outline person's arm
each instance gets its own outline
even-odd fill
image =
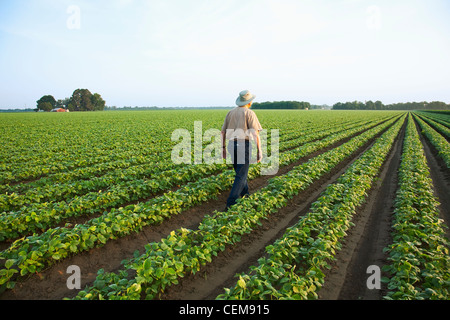
[[[225,118],[224,123],[222,127],[221,133],[222,147],[222,155],[223,159],[226,159],[227,155],[226,144],[226,133],[228,126],[229,112]]]
[[[261,141],[259,131],[257,131],[256,134],[257,150],[257,163],[260,163],[262,159],[262,154]]]
[[[221,131],[222,143],[222,155],[223,159],[226,159],[227,155],[226,146],[226,131],[221,130],[223,131]]]
[[[257,149],[257,163],[261,162],[263,156],[262,152],[260,134],[260,130],[262,130],[262,127],[255,113],[251,111],[248,115],[250,116],[247,119],[247,126],[250,130],[252,136],[255,141],[256,139]]]

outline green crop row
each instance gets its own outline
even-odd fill
[[[170,139],[172,130],[185,127],[186,123],[185,118],[180,116],[175,117],[169,113],[147,113],[136,122],[136,114],[129,114],[123,118],[119,116],[119,121],[109,121],[116,116],[110,114],[99,116],[98,121],[81,121],[85,117],[72,114],[62,119],[62,123],[58,123],[48,130],[49,119],[35,119],[31,118],[29,126],[24,126],[25,119],[20,119],[20,123],[13,128],[7,128],[11,123],[3,123],[2,137],[6,137],[0,153],[0,183],[4,185],[48,176],[57,173],[62,173],[83,168],[118,162],[134,159],[135,164],[154,162],[158,156],[173,145]],[[219,117],[221,113],[215,113],[213,119],[214,127],[220,127]],[[97,115],[91,115],[89,120],[97,119]],[[134,124],[132,128],[128,125],[132,120]],[[158,127],[158,122],[164,123]],[[170,152],[165,157],[170,158]],[[67,120],[66,126],[62,127]],[[41,129],[42,124],[46,127]],[[38,120],[46,121],[42,123]]]
[[[29,184],[34,187],[23,194],[11,193],[0,194],[0,212],[4,211],[1,215],[10,214],[5,211],[17,210],[22,206],[27,205],[23,210],[36,213],[41,204],[48,205],[48,202],[64,201],[76,196],[80,196],[89,192],[97,192],[101,190],[108,192],[108,188],[126,181],[131,181],[139,179],[160,179],[156,176],[163,171],[178,169],[182,170],[187,166],[174,164],[166,158],[170,157],[170,153],[161,155],[150,164],[134,166],[125,169],[121,168],[113,171],[102,176],[96,176],[92,177],[92,173],[98,173],[98,168],[92,168],[88,170],[82,170],[84,177],[89,177],[89,179],[80,179],[78,175],[80,170],[76,174],[72,172],[56,174],[50,178],[45,178]],[[358,123],[342,124],[336,125],[337,129],[333,130],[326,124],[322,126],[317,126],[308,131],[307,134],[295,133],[286,137],[289,141],[280,141],[282,147],[280,151],[286,150],[292,147],[297,147],[301,144],[335,133],[354,126],[363,125]],[[65,183],[61,183],[60,179],[64,179]],[[141,181],[135,181],[140,184],[145,183]],[[363,122],[370,122],[367,119]],[[28,207],[31,203],[32,208]]]
[[[32,162],[26,162],[19,166],[14,168],[6,166],[4,171],[0,173],[0,183],[3,185],[20,182],[24,180],[29,180],[36,179],[47,176],[54,173],[70,171],[83,167],[87,167],[100,164],[115,162],[119,164],[123,163],[128,164],[139,164],[149,162],[149,157],[156,154],[163,152],[162,145],[160,144],[153,147],[148,147],[143,150],[123,150],[107,151],[101,150],[104,155],[97,155],[94,157],[84,156],[79,153],[70,154],[67,152],[61,152],[60,155],[64,156],[64,160],[54,160],[55,162],[47,164],[36,164]],[[41,158],[38,162],[44,162]]]
[[[232,186],[234,176],[232,170],[228,170],[218,175],[196,181],[187,184],[175,192],[169,192],[161,196],[152,199],[148,202],[112,210],[97,218],[93,219],[82,225],[76,225],[72,228],[58,228],[50,229],[39,235],[35,235],[15,241],[10,248],[0,253],[0,257],[10,261],[10,267],[0,270],[0,285],[7,284],[11,288],[14,284],[13,275],[19,272],[21,276],[41,270],[49,265],[70,255],[102,245],[110,239],[115,239],[140,230],[144,226],[161,222],[165,219],[197,204],[213,198],[220,192]],[[357,128],[310,144],[308,148],[299,148],[282,154],[280,161],[281,166],[291,163],[295,159],[294,155],[299,158],[358,132]],[[396,119],[392,119],[360,135],[360,139],[366,139],[390,125]],[[253,166],[248,177],[252,178],[260,174],[261,166]]]
[[[93,286],[81,291],[75,299],[140,299],[142,295],[150,299],[155,298],[169,286],[178,283],[178,279],[190,273],[195,273],[228,245],[232,245],[240,240],[242,235],[250,232],[261,223],[261,219],[265,219],[279,208],[286,205],[287,201],[318,179],[360,148],[376,135],[392,124],[393,120],[360,135],[343,144],[296,167],[284,175],[270,179],[268,185],[247,198],[241,199],[226,212],[215,212],[213,216],[206,216],[196,231],[184,229],[172,232],[170,236],[158,242],[147,244],[145,253],[130,260],[125,263],[126,270],[116,273],[109,273],[99,270],[97,278]],[[128,280],[130,270],[136,275],[132,279]]]
[[[49,133],[40,128],[48,129],[48,119],[42,118],[18,119],[19,123],[14,126],[12,121],[1,122],[0,131],[4,140],[0,154],[0,177],[7,174],[8,178],[1,179],[0,193],[19,193],[49,184],[65,183],[76,178],[85,179],[102,174],[110,170],[122,169],[136,165],[157,163],[162,155],[166,160],[171,153],[162,154],[173,144],[170,140],[171,130],[178,128],[186,128],[192,131],[185,119],[195,116],[197,112],[188,112],[174,116],[174,114],[153,112],[144,114],[135,120],[136,114],[112,115],[90,115],[85,121],[83,116],[73,114],[66,118],[61,119],[61,123],[53,124]],[[275,119],[270,112],[257,111],[267,130],[280,127],[280,142],[296,135],[300,136],[316,129],[317,124],[333,126],[351,121],[386,118],[396,114],[391,112],[374,113],[369,117],[365,114],[339,112],[315,114],[311,113],[296,114],[279,112]],[[213,112],[205,121],[203,111],[199,119],[203,119],[203,128],[219,128],[221,124],[221,112]],[[166,117],[170,118],[170,126],[156,126],[160,122],[167,121]],[[135,125],[131,131],[129,124],[132,120]],[[71,163],[69,157],[78,163]],[[112,128],[107,123],[112,122]],[[163,151],[159,146],[165,146]],[[36,181],[22,181],[23,179]],[[28,123],[24,128],[23,123]],[[17,157],[12,156],[17,152]],[[97,121],[91,121],[98,117]],[[16,177],[15,172],[19,173]]]
[[[143,179],[138,179],[131,181],[125,181],[121,183],[113,183],[111,187],[104,191],[95,192],[91,192],[79,197],[75,197],[68,202],[64,201],[49,203],[41,203],[33,204],[18,211],[0,215],[0,240],[17,238],[40,230],[44,230],[55,225],[60,222],[71,217],[101,213],[108,209],[155,195],[159,192],[164,191],[184,183],[197,180],[206,176],[223,170],[224,165],[220,165],[212,164],[213,165],[187,166],[177,169],[169,170],[154,174],[151,180]]]
[[[71,170],[65,169],[61,169],[59,172],[49,173],[49,175],[38,176],[32,177],[39,179],[32,181],[26,181],[11,185],[7,184],[2,184],[0,187],[0,192],[11,194],[20,194],[29,191],[33,192],[34,189],[41,189],[46,188],[50,185],[70,184],[79,180],[88,180],[94,177],[103,175],[110,171],[118,171],[133,167],[144,166],[148,166],[154,164],[161,166],[160,159],[167,156],[164,154],[159,154],[159,157],[153,158],[155,157],[150,158],[146,156],[133,154],[135,155],[125,159],[112,160],[94,164],[90,166],[83,166],[75,168]],[[19,181],[19,178],[14,178]]]
[[[3,194],[0,194],[0,212],[16,210],[28,204],[33,203],[55,202],[63,200],[92,191],[104,190],[109,186],[119,180],[127,181],[149,176],[156,173],[180,167],[180,165],[174,165],[170,162],[164,161],[165,157],[161,157],[150,160],[143,157],[138,159],[132,158],[125,160],[113,161],[92,166],[58,173],[52,175],[38,180],[8,188]]]
[[[418,116],[428,124],[445,137],[448,138],[450,138],[450,128],[444,125],[439,123],[437,120],[432,118],[427,115],[425,115],[422,113],[418,113]]]
[[[346,235],[347,230],[353,225],[352,219],[357,209],[367,198],[367,194],[378,174],[404,122],[404,116],[402,120],[398,122],[380,137],[373,146],[351,165],[346,171],[335,183],[328,186],[311,208],[309,213],[300,219],[298,223],[286,230],[285,234],[271,245],[266,247],[266,256],[259,259],[258,265],[250,267],[250,273],[236,275],[239,279],[233,287],[225,289],[225,293],[219,295],[216,299],[316,299],[318,291],[324,283],[324,269],[330,267],[328,263],[334,259],[336,253],[341,247],[341,241]]]
[[[39,235],[35,235],[17,240],[7,249],[0,253],[0,258],[6,259],[12,263],[8,268],[0,270],[0,285],[7,284],[9,288],[14,286],[14,282],[11,277],[18,272],[22,276],[39,271],[54,263],[71,255],[104,245],[107,241],[123,237],[133,232],[138,232],[146,225],[160,223],[171,216],[195,205],[215,197],[220,191],[224,191],[233,181],[232,170],[228,170],[216,176],[200,179],[195,182],[189,183],[175,192],[169,192],[161,196],[152,199],[144,204],[131,205],[112,210],[97,218],[91,220],[84,224],[78,224],[73,227],[52,228]]]
[[[177,185],[198,179],[224,169],[226,165],[212,164],[214,165],[190,166],[185,166],[177,170],[167,170],[153,176],[151,180],[146,179],[116,183],[109,189],[102,192],[92,192],[82,196],[73,198],[69,203],[64,201],[52,203],[33,204],[18,211],[0,215],[0,239],[10,239],[48,228],[65,219],[88,214],[100,213],[110,208],[148,197]],[[330,136],[322,141],[316,141],[281,154],[281,163],[286,164],[305,155],[329,144],[341,135],[331,135],[336,131],[330,130]],[[348,126],[351,130],[346,127],[342,128],[341,134],[353,133],[374,125],[373,120],[360,127]],[[296,140],[300,143],[305,141],[301,138]]]
[[[126,116],[109,114],[81,115],[72,113],[59,118],[51,115],[4,115],[0,120],[4,142],[2,146],[0,161],[0,183],[5,184],[40,178],[54,173],[72,170],[97,164],[113,162],[119,160],[131,160],[148,162],[149,158],[162,152],[170,143],[170,135],[174,124],[158,126],[158,122],[162,120],[152,116],[152,114],[138,115],[130,113]],[[145,121],[148,116],[153,118],[151,123]]]
[[[389,254],[390,264],[382,269],[391,274],[391,278],[385,280],[388,284],[389,291],[385,298],[398,300],[403,299],[417,300],[428,299],[441,299],[448,300],[450,296],[450,270],[449,241],[445,237],[443,220],[439,219],[438,203],[433,193],[433,187],[425,155],[413,120],[410,115],[408,123],[399,173],[399,185],[394,206],[393,243],[385,249]]]
[[[434,112],[416,111],[414,112],[422,116],[423,115],[431,119],[448,128],[450,128],[450,116],[445,114],[439,114]]]
[[[437,150],[440,157],[443,159],[447,166],[447,168],[450,168],[450,144],[442,135],[437,132],[420,118],[414,114],[414,119],[418,122],[422,130],[422,132],[431,143]]]
[[[112,186],[103,192],[91,192],[82,196],[73,198],[70,202],[38,203],[32,204],[15,212],[4,213],[0,215],[0,241],[3,239],[10,239],[29,234],[53,226],[59,222],[70,217],[75,217],[88,214],[100,213],[109,208],[122,205],[129,202],[139,200],[154,195],[158,192],[167,190],[171,187],[202,178],[206,176],[224,169],[226,165],[213,164],[211,165],[204,165],[184,166],[180,168],[171,170],[164,170],[153,175],[151,180],[143,179],[137,179],[133,181],[113,181]],[[300,147],[288,153],[294,160],[299,156],[298,151]],[[306,136],[307,137],[294,140],[299,144],[311,140],[311,136]],[[329,133],[324,130],[325,134],[333,135],[338,130],[330,130]],[[301,147],[302,153],[310,147],[306,145]],[[345,132],[350,129],[343,127],[340,131]],[[363,128],[374,123],[370,120]],[[316,148],[321,142],[312,144]],[[355,127],[349,124],[349,128],[355,128]],[[357,126],[355,130],[362,130]],[[87,184],[92,181],[86,181]],[[284,155],[280,156],[284,159]]]

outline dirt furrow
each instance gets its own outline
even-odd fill
[[[118,205],[105,208],[102,212],[90,213],[86,213],[71,217],[65,218],[50,228],[66,227],[70,228],[78,224],[84,224],[93,219],[99,217],[105,213],[103,212],[109,212],[114,209],[120,207],[126,207],[130,205],[134,205],[147,202],[153,199],[161,196],[169,192],[176,192],[180,187],[180,185],[175,185],[168,189],[159,191],[158,191],[148,196],[135,200],[130,200],[129,202],[125,202]],[[33,234],[41,234],[47,230],[43,229],[41,230],[36,230],[27,234],[14,238],[7,239],[3,241],[0,241],[0,251],[6,250],[15,241],[23,237],[27,237]],[[314,139],[305,143],[285,149],[282,153],[291,151],[302,146],[317,141],[325,139],[323,137],[318,139]],[[204,178],[206,178],[220,174],[220,170],[216,170],[215,172],[205,175]],[[289,169],[298,164],[297,162],[279,170],[287,172],[285,169]],[[376,124],[375,124],[367,129],[368,130],[391,119],[386,119]],[[311,159],[311,155],[299,160],[301,161]],[[319,154],[323,151],[319,151],[313,154],[315,155]],[[348,137],[344,142],[349,140]],[[328,147],[325,151],[330,149]],[[339,145],[339,142],[335,145]],[[104,191],[108,193],[108,190]],[[84,194],[79,195],[83,196]]]
[[[381,289],[368,289],[367,280],[370,275],[366,272],[369,266],[376,266],[380,268],[387,263],[387,256],[382,250],[392,242],[391,231],[393,208],[398,182],[398,171],[401,159],[406,123],[405,123],[396,139],[390,152],[379,174],[378,179],[368,194],[367,200],[359,209],[353,220],[354,226],[348,231],[341,250],[336,255],[336,260],[331,263],[332,268],[326,272],[325,283],[319,293],[319,298],[323,300],[381,300],[386,288],[381,282]]]
[[[345,171],[360,155],[371,147],[375,139],[372,139],[369,143],[355,152],[353,156],[336,167],[330,172],[314,183],[309,188],[290,200],[287,206],[282,208],[276,213],[271,215],[269,219],[262,222],[262,226],[255,230],[250,234],[243,236],[241,242],[231,247],[227,247],[225,251],[220,253],[206,266],[199,272],[195,275],[191,275],[181,279],[178,285],[170,287],[166,291],[160,298],[162,300],[211,300],[216,298],[219,294],[223,293],[223,288],[233,285],[236,281],[234,276],[238,273],[247,271],[250,266],[256,264],[258,259],[265,254],[265,247],[270,244],[283,235],[286,229],[294,224],[304,215],[308,212],[312,203],[316,200],[329,184],[335,182]]]
[[[80,266],[82,287],[94,281],[98,270],[102,268],[109,272],[120,269],[122,259],[131,257],[136,250],[143,250],[144,246],[151,242],[159,241],[172,231],[183,227],[195,230],[206,214],[210,214],[215,210],[223,210],[229,193],[229,190],[218,195],[217,199],[211,200],[172,217],[159,225],[151,225],[143,228],[141,232],[132,234],[126,237],[107,242],[105,246],[80,253],[56,264],[44,271],[18,282],[13,290],[6,291],[1,295],[0,299],[58,299],[72,296],[76,293],[67,289],[66,282],[67,277],[66,270],[71,265]],[[280,168],[278,175],[284,174],[296,166],[307,161],[311,158],[316,156],[340,145],[352,138],[348,138],[324,149],[318,151],[290,165]],[[253,192],[265,186],[270,176],[261,176],[249,181],[249,189]]]
[[[437,150],[422,133],[419,125],[416,121],[416,127],[418,131],[424,150],[433,184],[434,193],[440,204],[438,208],[441,216],[448,228],[446,228],[446,235],[450,240],[450,169],[446,165],[442,158],[439,155]]]
[[[400,163],[403,146],[404,132],[404,127],[393,149],[381,172],[378,182],[371,191],[368,202],[360,210],[354,221],[356,225],[350,232],[341,251],[337,255],[337,261],[333,263],[333,267],[327,275],[324,286],[319,293],[320,299],[337,300],[380,300],[385,294],[387,289],[385,284],[381,283],[381,289],[369,289],[366,284],[370,274],[366,272],[368,267],[372,265],[380,267],[388,263],[387,256],[381,251],[392,242],[391,230],[393,210],[398,180],[398,170]],[[433,183],[435,194],[440,204],[439,208],[441,216],[447,226],[450,226],[450,200],[448,196],[450,192],[450,172],[434,147],[421,133],[420,126],[416,124],[424,149]],[[446,229],[448,238],[450,235],[450,229]]]
[[[102,268],[107,272],[117,271],[122,267],[121,263],[123,259],[132,257],[135,251],[143,251],[146,244],[160,240],[168,235],[172,231],[183,227],[195,230],[206,214],[210,214],[215,210],[220,211],[224,209],[229,190],[220,194],[217,198],[185,211],[178,215],[172,217],[159,225],[151,225],[143,228],[141,232],[130,234],[129,236],[112,241],[108,241],[104,246],[80,253],[64,260],[50,267],[44,271],[18,282],[13,290],[8,290],[1,295],[0,299],[28,299],[53,300],[76,295],[76,290],[68,290],[66,283],[69,276],[66,272],[67,268],[72,265],[80,266],[81,272],[81,289],[94,281],[98,270]],[[334,148],[350,140],[352,136],[314,153],[280,169],[277,175],[285,174],[294,167],[316,156]],[[264,187],[272,176],[261,176],[249,181],[250,192],[256,191]],[[305,202],[311,193],[317,194],[319,187],[312,185],[298,200],[302,197],[301,203]],[[329,184],[336,172],[332,172],[317,183],[324,186]],[[298,203],[294,203],[286,209],[285,217],[288,211],[301,211]],[[266,225],[268,230],[282,218],[275,218]],[[289,223],[289,218],[285,218],[282,223],[284,229]],[[340,172],[349,162],[335,168]],[[225,264],[231,263],[225,256]],[[363,147],[357,152],[361,153],[366,147]],[[239,250],[233,250],[233,254]],[[253,241],[260,237],[256,236]],[[269,234],[275,232],[270,230]]]

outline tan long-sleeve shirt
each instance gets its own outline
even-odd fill
[[[254,111],[248,108],[244,107],[236,107],[229,112],[226,117],[221,131],[226,132],[226,139],[229,140],[235,139],[242,140],[254,140],[256,133],[262,130],[262,127]]]

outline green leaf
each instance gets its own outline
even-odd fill
[[[240,288],[245,289],[246,287],[246,283],[244,279],[243,279],[241,275],[240,278],[237,283],[239,287],[242,287]]]
[[[155,277],[159,279],[160,278],[161,278],[164,273],[164,270],[161,268],[157,268],[159,269],[156,269],[155,273]]]
[[[182,272],[184,268],[184,264],[182,262],[178,261],[176,261],[175,264],[175,266],[178,272]]]
[[[147,271],[151,268],[151,259],[146,259],[143,265],[144,270]]]
[[[12,267],[16,261],[15,259],[8,259],[5,264],[5,267],[8,269]]]
[[[7,283],[7,289],[13,289],[14,288],[16,283],[15,282],[11,282],[11,281]]]
[[[176,275],[176,271],[172,268],[168,268],[165,270],[167,274],[172,275]]]

